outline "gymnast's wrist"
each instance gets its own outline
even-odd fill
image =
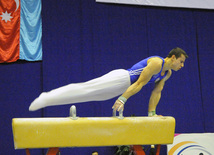
[[[121,96],[117,99],[122,103],[125,104],[127,100],[125,97]]]
[[[149,111],[148,114],[149,118],[150,117],[157,115],[156,112],[157,111]]]

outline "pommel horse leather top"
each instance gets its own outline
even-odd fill
[[[64,118],[13,118],[12,123],[14,142],[15,149],[36,148],[64,147],[78,147],[101,146],[130,145],[139,145],[162,144],[169,144],[173,143],[174,134],[175,128],[175,119],[172,117],[124,117],[122,120],[117,117],[92,117],[72,119],[71,117],[66,117]]]

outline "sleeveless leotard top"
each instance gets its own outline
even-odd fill
[[[168,71],[167,70],[163,76],[161,76],[161,74],[164,64],[164,58],[163,58],[159,56],[153,56],[149,57],[145,59],[142,60],[134,65],[129,69],[128,69],[130,77],[131,83],[132,84],[137,81],[140,75],[143,70],[147,65],[148,58],[149,59],[153,57],[158,57],[162,59],[163,61],[161,71],[157,74],[153,75],[149,82],[147,83],[151,83],[156,82],[164,78],[166,75]]]

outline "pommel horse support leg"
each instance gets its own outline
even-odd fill
[[[140,145],[163,144],[169,144],[173,143],[175,127],[175,119],[172,117],[123,117],[122,119],[118,117],[88,117],[86,118],[76,117],[73,120],[72,117],[66,117],[64,118],[13,118],[12,123],[14,142],[15,149],[48,148],[71,147],[89,147],[106,146],[129,145]]]

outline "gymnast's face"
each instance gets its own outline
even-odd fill
[[[172,57],[172,70],[177,71],[181,69],[183,66],[184,68],[184,63],[186,58],[185,57],[183,54],[178,58],[176,58],[174,54]]]

